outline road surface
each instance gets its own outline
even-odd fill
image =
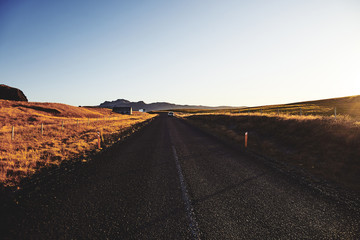
[[[161,115],[138,133],[101,154],[93,160],[66,170],[20,192],[12,204],[8,205],[2,217],[6,224],[2,234],[5,239],[360,239],[358,211],[350,210],[340,202],[325,196],[268,166],[259,160],[231,148],[178,119]]]

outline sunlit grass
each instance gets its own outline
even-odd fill
[[[81,156],[86,158],[90,152],[96,151],[98,144],[98,131],[101,135],[101,146],[110,145],[123,137],[125,132],[127,133],[133,131],[132,126],[139,123],[147,120],[155,116],[143,113],[136,113],[130,116],[117,114],[108,109],[92,108],[84,108],[74,107],[62,104],[44,103],[21,103],[13,101],[0,101],[0,116],[5,124],[0,129],[0,183],[3,185],[15,185],[24,177],[31,175],[41,168],[60,164],[64,161],[73,159]],[[15,130],[14,135],[14,139],[12,139],[12,129],[13,125]],[[41,134],[41,124],[43,124],[43,134]]]
[[[329,99],[297,103],[278,105],[270,105],[254,107],[234,109],[219,109],[215,110],[199,109],[184,109],[172,110],[184,116],[191,114],[232,114],[263,115],[287,117],[294,116],[296,117],[294,118],[331,117],[335,118],[335,112],[336,114],[336,118],[345,118],[349,120],[358,121],[360,120],[360,95],[348,97]]]

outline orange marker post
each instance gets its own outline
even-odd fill
[[[247,148],[248,134],[248,132],[246,132],[245,135],[245,148]]]

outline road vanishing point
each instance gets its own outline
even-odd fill
[[[359,211],[328,196],[266,164],[263,160],[236,149],[176,118],[161,114],[145,127],[124,141],[118,143],[94,157],[91,161],[63,169],[62,171],[37,182],[17,193],[15,199],[3,204],[1,217],[3,222],[2,239],[245,239],[360,239]]]

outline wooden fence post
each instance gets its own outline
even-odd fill
[[[102,148],[101,147],[100,140],[100,132],[97,132],[98,142],[98,149]]]
[[[12,128],[11,139],[13,142],[14,138],[14,133],[15,127],[13,125]]]
[[[336,113],[336,106],[334,109],[334,116],[336,120],[337,111]]]
[[[41,135],[43,135],[43,122],[41,125]]]

